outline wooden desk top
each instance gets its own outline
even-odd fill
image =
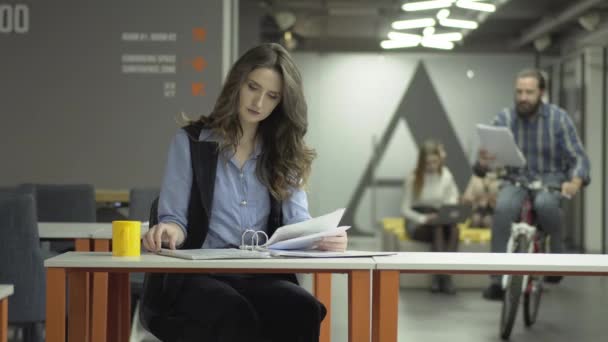
[[[129,190],[111,189],[95,189],[95,199],[97,203],[103,203],[122,202],[126,203],[129,202]]]
[[[101,230],[109,230],[111,233],[112,223],[70,222],[38,222],[39,239],[84,239],[93,237],[94,232]]]
[[[148,269],[235,269],[245,270],[249,269],[258,271],[263,270],[370,270],[375,269],[375,263],[371,257],[355,258],[285,258],[251,259],[211,260],[188,260],[147,253],[143,253],[138,257],[114,257],[108,252],[69,252],[45,260],[44,267],[75,268],[118,269],[137,269],[141,271]]]
[[[562,272],[566,274],[608,274],[608,255],[592,254],[529,254],[487,253],[413,253],[403,252],[393,256],[374,257],[377,270],[422,271],[447,271],[482,274],[486,273],[490,274],[520,272],[538,273],[549,272]],[[411,272],[415,274],[424,272]]]
[[[9,284],[0,284],[0,299],[3,299],[13,294],[14,290],[14,286]]]

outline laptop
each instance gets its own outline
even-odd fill
[[[455,224],[461,223],[465,221],[470,217],[472,213],[472,209],[471,205],[465,204],[459,204],[455,205],[445,205],[439,208],[438,217],[430,223],[435,224],[440,224],[444,225]]]

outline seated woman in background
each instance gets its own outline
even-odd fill
[[[436,141],[428,140],[420,148],[416,170],[406,178],[404,185],[404,193],[402,205],[402,213],[407,220],[406,228],[410,237],[414,240],[431,243],[432,251],[443,252],[454,252],[458,250],[459,234],[458,227],[454,225],[443,225],[433,224],[433,220],[437,217],[437,211],[442,205],[457,204],[459,197],[459,191],[451,173],[448,168],[444,166],[445,152],[442,145]],[[455,292],[451,277],[447,275],[432,275],[431,292],[442,292],[451,294]]]
[[[483,178],[473,175],[463,196],[463,202],[472,204],[473,209],[470,227],[491,227],[498,190],[498,181],[495,173],[487,173],[485,178]]]

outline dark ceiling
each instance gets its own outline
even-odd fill
[[[270,1],[240,0],[255,2],[268,13],[261,30],[267,40],[282,36],[281,31],[276,24],[275,13],[285,12],[293,14],[296,20],[293,26],[288,29],[298,41],[295,49],[302,51],[380,51],[380,41],[386,39],[391,24],[394,20],[425,16],[436,16],[437,10],[407,13],[401,10],[401,5],[408,1],[382,0],[282,0]],[[540,38],[550,39],[548,46],[543,49],[544,53],[558,53],[560,43],[566,39],[586,32],[578,21],[580,16],[592,13],[599,16],[601,23],[597,26],[601,28],[608,9],[608,0],[485,0],[497,4],[497,11],[491,14],[454,8],[450,9],[455,17],[473,19],[480,23],[479,28],[475,30],[460,30],[465,36],[464,40],[456,45],[455,51],[506,52],[526,52],[539,50],[533,43]],[[437,51],[424,48],[414,48],[396,51]],[[421,29],[402,31],[420,34]],[[447,30],[438,27],[438,32]]]

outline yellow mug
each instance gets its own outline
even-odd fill
[[[140,256],[141,234],[141,221],[112,221],[112,256]]]

